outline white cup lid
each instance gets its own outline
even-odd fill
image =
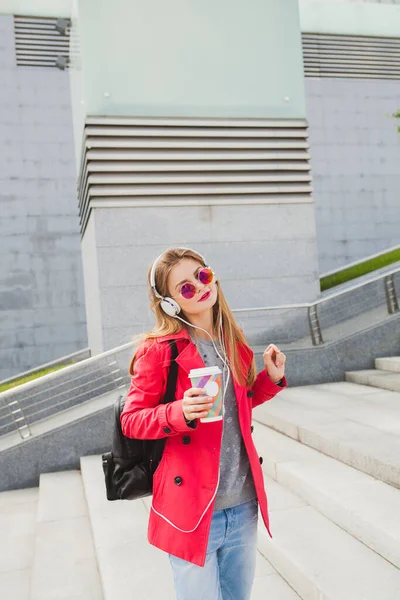
[[[217,366],[209,366],[211,367],[207,367],[195,369],[191,369],[189,376],[191,378],[195,377],[199,377],[207,375],[212,375],[221,373],[221,369]]]

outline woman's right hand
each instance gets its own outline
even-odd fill
[[[190,388],[185,391],[182,403],[182,407],[185,418],[189,421],[200,418],[204,418],[207,417],[209,411],[213,404],[213,398],[207,395],[204,389],[200,388]]]

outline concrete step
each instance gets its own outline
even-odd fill
[[[141,500],[132,502],[126,501],[111,502],[106,499],[104,479],[100,456],[90,456],[81,458],[81,468],[85,492],[104,596],[104,600],[119,600],[125,596],[132,583],[133,573],[135,584],[135,597],[151,600],[155,598],[174,599],[173,584],[167,555],[147,543],[147,509]],[[156,571],[158,577],[153,577]]]
[[[375,359],[375,365],[376,369],[387,371],[391,371],[393,372],[400,373],[400,355],[395,357],[391,357],[379,358]]]
[[[381,370],[373,369],[371,370],[353,371],[345,372],[345,380],[349,382],[356,383],[389,390],[396,392],[400,392],[400,372],[398,373],[391,370]]]
[[[87,509],[81,477],[79,470],[41,475],[40,481],[35,544],[35,551],[32,575],[30,600],[103,600]]]
[[[395,600],[399,597],[400,585],[400,570],[384,559],[351,535],[332,522],[311,506],[305,504],[303,500],[272,480],[266,477],[266,486],[270,503],[271,528],[273,539],[269,537],[264,527],[259,527],[259,549],[278,571],[304,600]]]
[[[0,598],[7,600],[29,600],[29,590],[34,551],[34,541],[39,488],[0,492]]]
[[[105,495],[105,488],[100,455],[81,458],[82,474],[92,527],[104,596],[104,600],[119,600],[126,595],[126,591],[132,584],[132,576],[135,583],[135,598],[150,600],[175,600],[172,574],[167,554],[150,545],[147,540],[148,513],[151,503],[151,497],[141,500],[108,502]],[[256,576],[251,600],[263,600],[267,597],[282,600],[299,600],[299,596],[290,587],[277,573],[265,558],[259,554],[257,560]]]
[[[265,425],[327,455],[400,489],[400,412],[396,402],[400,395],[393,392],[372,391],[364,396],[360,395],[358,385],[353,396],[349,391],[343,392],[342,384],[330,384],[331,388],[321,385],[285,389],[277,397],[255,409],[253,418]],[[334,392],[338,385],[338,393]]]
[[[263,457],[263,470],[265,474],[294,493],[298,494],[303,500],[400,569],[400,490],[389,485],[302,444],[261,424],[255,424],[253,435],[258,451]]]

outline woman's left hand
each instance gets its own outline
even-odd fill
[[[284,373],[286,357],[279,349],[276,345],[270,344],[266,349],[263,354],[263,358],[265,367],[268,375],[273,381],[275,383],[279,381],[284,377]]]

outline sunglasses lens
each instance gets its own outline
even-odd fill
[[[195,286],[188,282],[182,285],[180,292],[184,299],[190,299],[194,297],[196,290]]]
[[[198,274],[198,278],[201,283],[206,285],[211,283],[213,280],[213,273],[211,269],[205,268],[200,270]]]

